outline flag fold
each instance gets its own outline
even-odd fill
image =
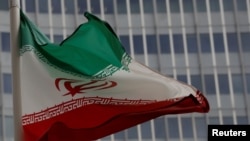
[[[59,44],[56,44],[49,40],[31,20],[21,11],[20,40],[20,62],[22,114],[22,122],[24,137],[24,141],[84,141],[95,140],[120,131],[161,116],[171,114],[179,114],[195,112],[206,113],[209,111],[209,104],[206,98],[199,90],[192,86],[161,74],[136,61],[127,53],[116,34],[109,24],[88,12],[84,14],[88,21],[82,24],[68,37]]]

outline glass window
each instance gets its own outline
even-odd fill
[[[164,53],[170,53],[170,48],[169,35],[163,34],[164,35],[160,35],[159,39],[160,37],[160,44],[161,52]]]
[[[54,0],[50,1],[52,2],[52,13],[58,13],[56,14],[61,13],[61,0]]]
[[[222,94],[229,94],[229,84],[228,75],[226,74],[219,74],[218,77],[220,92]]]
[[[250,73],[246,74],[246,82],[247,84],[245,85],[249,86],[247,88],[248,94],[250,94],[250,86],[249,88],[250,84],[250,74],[248,74]]]
[[[182,118],[181,119],[183,133],[183,137],[188,138],[193,138],[193,129],[192,122],[191,118],[184,117]]]
[[[5,127],[5,132],[6,130],[5,135],[8,139],[9,138],[14,136],[14,125],[13,121],[14,123],[13,118],[12,116],[5,116],[5,121],[4,119],[5,125],[4,123]]]
[[[183,4],[184,12],[191,13],[194,11],[193,4],[193,0],[183,0]]]
[[[126,0],[117,0],[117,12],[120,14],[126,14],[127,13],[127,9]]]
[[[154,123],[155,127],[154,130],[155,128],[155,137],[157,138],[161,138],[162,139],[166,138],[166,128],[165,130],[166,126],[164,125],[166,125],[164,117],[162,117],[154,119]]]
[[[104,1],[104,5],[105,13],[108,14],[113,14],[114,12],[113,0],[104,0],[103,3]]]
[[[232,74],[232,78],[233,86],[234,93],[241,94],[243,94],[244,90],[243,85],[243,79],[241,74]]]
[[[92,0],[90,1],[91,5],[91,12],[95,14],[100,14],[100,0]]]
[[[86,0],[77,0],[78,10],[79,14],[82,14],[87,11],[87,4]]]
[[[2,47],[2,51],[5,52],[10,52],[10,33],[8,32],[2,32],[1,37]]]
[[[142,36],[140,35],[135,35],[134,34],[133,39],[134,50],[136,54],[143,54],[144,53],[143,46]]]
[[[166,13],[166,1],[164,0],[156,0],[157,8],[157,12],[162,13]]]
[[[35,4],[35,0],[26,0],[25,3],[26,8],[26,12],[35,12],[35,8],[36,8]]]
[[[151,131],[151,126],[150,122],[145,122],[141,124],[141,134],[143,139],[148,139],[152,138]]]
[[[236,0],[237,4],[237,7],[238,11],[247,11],[247,5],[246,0]]]
[[[199,75],[191,75],[191,84],[199,90],[202,91],[203,89],[202,90],[202,85],[201,76]]]
[[[206,12],[206,0],[196,0],[196,6],[198,7],[196,7],[198,12]]]
[[[210,53],[211,51],[210,41],[209,34],[205,33],[201,33],[200,36],[201,50],[203,53]]]
[[[198,51],[197,39],[196,34],[187,34],[186,36],[187,40],[187,44],[188,52],[191,53],[197,53]]]
[[[248,51],[249,53],[250,49],[250,45],[249,47],[250,42],[249,38],[250,40],[250,33],[248,32],[243,32],[242,34],[241,32],[241,37],[242,47],[243,51]]]
[[[65,4],[65,13],[68,14],[74,14],[75,10],[74,2],[76,1],[69,0],[65,0],[64,2]]]
[[[168,128],[167,128],[169,133],[168,134],[170,138],[179,138],[179,131],[178,126],[179,128],[177,118],[168,118]]]
[[[197,131],[197,136],[200,138],[205,138],[207,135],[207,125],[205,117],[195,117],[196,129],[199,129],[195,131]]]
[[[177,75],[177,80],[187,83],[187,76],[185,75]]]
[[[127,35],[122,35],[118,38],[120,38],[121,42],[127,53],[130,53],[130,47],[129,36]]]
[[[211,12],[219,12],[220,11],[219,0],[209,0],[210,4],[210,8]]]
[[[147,45],[148,53],[152,53],[156,54],[157,53],[157,49],[156,36],[154,35],[146,35],[146,39]]]
[[[183,43],[183,39],[181,34],[175,34],[173,35],[174,49],[175,53],[184,53]]]
[[[3,89],[4,93],[11,94],[12,92],[12,75],[9,73],[3,73]]]
[[[20,2],[20,7],[22,8],[23,7],[22,0]],[[2,0],[0,0],[0,3],[2,3]]]
[[[228,48],[229,52],[238,52],[238,44],[237,33],[227,33],[227,38]]]
[[[126,130],[122,131],[119,132],[114,134],[114,138],[117,139],[124,139],[126,137],[125,134]]]
[[[38,0],[39,12],[42,13],[48,13],[48,0]],[[33,0],[33,1],[34,1],[35,0]]]
[[[250,124],[248,122],[248,118],[245,116],[237,116],[237,124],[244,125]]]
[[[207,94],[215,94],[215,83],[214,76],[211,74],[206,74],[208,75],[204,75],[206,91]]]
[[[144,13],[153,13],[153,4],[152,0],[145,0],[141,1],[143,2]]]
[[[215,52],[219,53],[224,52],[224,45],[223,40],[224,42],[222,33],[215,33],[213,34],[214,44]]]
[[[219,118],[220,117],[209,117],[209,124],[219,124],[220,123]]]
[[[128,136],[127,134],[128,139],[134,139],[138,138],[137,135],[137,126],[135,126],[128,129]]]
[[[170,11],[173,13],[180,13],[179,0],[169,0],[170,7]]]
[[[223,0],[223,3],[224,11],[233,11],[233,0]]]
[[[140,13],[140,11],[139,0],[130,0],[130,3],[131,13]]]
[[[234,124],[233,123],[233,118],[228,116],[224,116],[223,119],[223,124],[230,125]]]
[[[50,37],[50,35],[49,34],[45,34],[46,37],[50,40],[51,40]]]
[[[63,40],[63,36],[61,35],[54,35],[54,43],[56,44],[60,44]]]
[[[0,4],[1,2],[0,6],[0,10],[9,10],[9,6],[8,2],[10,1],[6,0],[0,0]]]

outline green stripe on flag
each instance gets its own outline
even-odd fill
[[[57,69],[62,69],[66,72],[71,74],[75,74],[84,76],[88,77],[103,78],[111,75],[115,72],[120,69],[128,70],[128,65],[131,61],[131,57],[126,53],[119,39],[108,23],[87,12],[86,11],[85,16],[88,20],[88,22],[82,24],[66,39],[60,44],[51,43],[47,37],[24,15],[21,10],[21,18],[22,22],[21,27],[22,28],[21,37],[26,37],[20,40],[21,44],[20,54],[23,55],[27,51],[34,51],[34,52],[40,60]]]

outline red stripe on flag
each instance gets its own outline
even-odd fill
[[[199,101],[192,95],[186,97],[178,101],[164,101],[143,105],[110,105],[92,104],[79,108],[40,122],[23,126],[24,132],[25,141],[32,141],[36,140],[43,141],[86,141],[95,140],[136,125],[147,121],[162,115],[170,114],[174,114],[195,112],[199,112],[203,113],[208,111],[209,107],[208,103],[201,93],[198,97],[204,100]]]

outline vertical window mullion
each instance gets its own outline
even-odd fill
[[[191,78],[189,59],[187,45],[187,38],[186,33],[184,13],[184,8],[183,1],[185,0],[179,0],[180,13],[181,19],[182,34],[183,42],[184,54],[185,60],[186,74],[187,80],[186,84],[187,83],[191,85]],[[193,133],[192,131],[193,135],[194,141],[197,141],[196,134],[194,118],[194,116],[195,115],[191,114],[191,120],[192,124],[191,122],[192,128],[191,126]],[[191,1],[193,0],[189,1],[189,2],[193,2]],[[192,6],[192,3],[191,4]]]
[[[64,1],[66,0],[61,0],[61,10],[62,24],[63,38],[64,40],[67,36],[66,25],[65,9],[65,2]]]
[[[173,35],[172,24],[171,17],[170,4],[169,0],[166,0],[167,17],[168,24],[168,26],[167,24],[169,31],[169,38],[170,48],[170,52],[172,63],[173,72],[173,76],[176,80],[177,76],[176,65],[175,55],[174,44]]]
[[[236,18],[235,22],[236,21],[237,32],[237,36],[239,48],[240,63],[243,64],[239,66],[241,66],[241,71],[243,80],[244,90],[244,96],[246,111],[248,121],[250,121],[250,112],[248,112],[249,110],[249,103],[247,99],[248,99],[250,92],[250,86],[249,88],[250,83],[248,83],[249,78],[250,78],[245,69],[244,64],[244,53],[242,41],[241,42],[242,38],[240,35],[240,26],[237,20]],[[246,2],[245,4],[247,9],[245,10],[247,11],[248,23],[249,31],[250,29],[250,0],[246,0]],[[239,15],[238,11],[240,11],[239,9],[238,2],[234,1],[234,9],[235,15]]]
[[[78,15],[80,8],[79,10],[78,3],[77,2],[79,1],[75,0],[73,1],[74,9],[74,13],[75,23],[75,27],[79,26],[78,25],[79,19],[78,20]]]
[[[237,120],[235,108],[235,104],[233,90],[232,75],[230,67],[230,62],[228,48],[226,32],[226,27],[224,11],[223,2],[222,0],[219,0],[220,11],[221,17],[223,39],[225,53],[226,61],[227,71],[229,86],[229,90],[230,98],[232,106],[233,122],[235,124],[237,124]]]
[[[139,0],[140,14],[141,22],[142,36],[143,46],[144,62],[147,67],[149,65],[148,60],[148,52],[146,40],[146,29],[145,25],[144,12],[143,1],[141,0]]]
[[[87,0],[87,11],[91,12],[89,13],[93,12],[91,6],[91,2],[90,4],[91,0]]]
[[[176,80],[177,78],[177,72],[176,67],[175,52],[174,47],[173,32],[172,28],[171,13],[170,4],[170,0],[166,0],[167,16],[168,24],[169,32],[170,46],[171,56],[172,62],[173,72],[173,76]],[[178,130],[180,141],[182,141],[183,137],[182,133],[181,124],[180,115],[177,115],[178,122],[177,126],[178,124]]]
[[[250,28],[250,0],[246,0],[246,4],[247,12],[248,20],[249,30]],[[238,9],[237,10],[238,12]]]
[[[205,96],[207,94],[205,88],[205,79],[204,70],[201,65],[201,57],[202,59],[201,46],[200,48],[201,44],[200,39],[199,33],[200,35],[200,31],[198,27],[200,26],[198,20],[198,7],[196,7],[201,5],[198,5],[198,1],[202,1],[200,0],[192,0],[193,2],[194,13],[195,23],[196,35],[195,35],[196,40],[197,48],[198,57],[197,58],[199,61],[198,60],[199,66],[198,65],[199,69],[200,74],[197,77],[201,76],[200,77],[200,83],[201,81],[200,85],[196,85],[201,87],[197,87],[204,91]],[[204,115],[205,117],[205,123],[208,124],[209,122],[209,120],[208,115]],[[199,128],[196,128],[197,132],[197,137],[199,137],[199,130],[200,132]],[[205,4],[205,1],[203,0],[204,2]],[[198,124],[197,122],[196,126]],[[205,7],[204,10],[206,7],[205,5]],[[205,9],[204,11],[206,11]]]
[[[53,22],[52,8],[52,4],[51,0],[48,0],[48,9],[49,23],[49,36],[51,41],[54,42],[54,37]]]
[[[39,7],[38,3],[39,5],[38,0],[34,0],[35,6],[34,4],[35,8],[35,12],[34,10],[35,14],[35,21],[38,26],[39,26],[39,20],[38,22],[39,16]]]
[[[24,13],[26,13],[26,0],[21,0],[21,8]]]
[[[186,70],[187,76],[187,83],[190,84],[191,84],[190,74],[189,63],[189,58],[187,48],[187,40],[186,33],[185,22],[183,8],[183,0],[179,0],[180,7],[181,23],[182,32],[183,46],[184,51],[185,63]]]
[[[128,23],[129,37],[130,49],[130,53],[131,57],[135,58],[133,57],[135,57],[134,49],[133,40],[133,34],[131,16],[131,9],[130,11],[131,7],[130,4],[130,0],[126,0],[127,12]]]
[[[217,67],[216,60],[215,52],[214,47],[213,33],[212,26],[211,16],[210,5],[210,1],[208,0],[206,0],[207,10],[208,23],[209,33],[211,49],[212,58],[213,68],[213,73],[215,80],[216,97],[218,106],[217,109],[218,107],[219,120],[220,124],[223,124],[222,114],[221,107],[221,100],[219,87],[218,78],[218,73],[216,67]]]
[[[101,13],[100,11],[101,15],[101,17],[104,21],[105,19],[105,13],[104,15],[105,11],[104,6],[104,1],[103,0],[99,0],[100,2],[100,9]]]
[[[158,21],[157,8],[158,10],[157,5],[158,7],[157,2],[156,0],[153,0],[153,7],[154,23],[155,32],[156,36],[155,35],[156,39],[156,45],[157,53],[157,57],[158,61],[157,59],[158,64],[157,67],[160,72],[162,69],[161,57],[162,53],[160,43],[160,35],[158,29],[158,23],[159,19]]]

